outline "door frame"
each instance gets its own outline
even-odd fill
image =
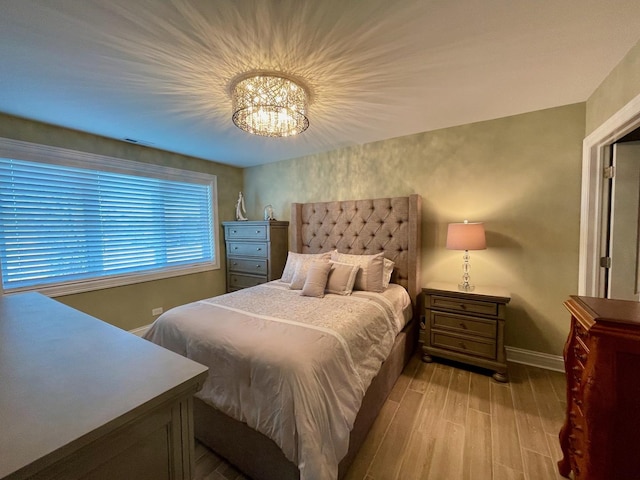
[[[603,173],[605,165],[609,158],[608,148],[613,143],[640,126],[640,93],[584,139],[583,143],[581,208],[578,285],[578,294],[596,297],[602,297],[599,260],[601,255],[603,233],[601,226],[601,218],[603,202]]]

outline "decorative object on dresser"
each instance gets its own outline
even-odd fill
[[[640,302],[572,296],[564,304],[571,314],[571,328],[564,350],[567,391],[567,406],[565,422],[559,435],[563,458],[557,463],[561,476],[568,477],[573,470],[574,480],[637,480],[640,476],[640,458],[638,454],[638,433],[640,429],[640,380]]]
[[[242,192],[239,192],[239,196],[237,201],[236,204],[236,210],[235,215],[236,221],[246,221],[249,219],[244,216],[246,213],[246,211],[244,199]]]
[[[474,286],[469,283],[470,277],[469,273],[470,269],[469,257],[469,250],[481,250],[486,249],[486,243],[485,232],[483,223],[469,223],[466,219],[463,223],[452,223],[448,225],[447,239],[446,248],[453,250],[464,250],[463,261],[463,273],[462,280],[458,287],[460,291],[473,291]]]
[[[264,220],[267,221],[272,221],[276,220],[274,215],[274,211],[272,206],[273,205],[269,204],[265,206],[264,211]]]
[[[288,221],[242,221],[240,222],[223,222],[226,248],[227,292],[233,291],[267,282],[281,277],[286,261],[288,250]]]
[[[432,356],[445,358],[496,371],[492,377],[499,382],[508,382],[506,358],[504,347],[504,329],[506,305],[510,300],[510,294],[500,287],[479,287],[473,292],[460,292],[455,284],[436,282],[428,284],[423,290],[424,304],[424,319],[421,326],[423,330],[423,361],[432,362]]]
[[[194,449],[193,394],[203,386],[208,368],[38,293],[20,294],[0,296],[0,420],[0,480],[34,479],[163,479],[188,480],[195,474]]]

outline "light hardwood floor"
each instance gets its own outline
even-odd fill
[[[442,363],[424,364],[416,354],[403,371],[346,477],[350,480],[533,480],[562,479],[557,473],[556,462],[561,457],[558,441],[558,433],[563,421],[566,401],[564,374],[513,363],[509,364],[510,384],[501,384],[493,381],[490,376]],[[196,449],[196,480],[249,480],[244,475],[198,442]]]

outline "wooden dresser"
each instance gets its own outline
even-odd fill
[[[0,296],[0,480],[32,479],[151,480],[188,480],[194,475],[193,394],[201,387],[206,377],[206,367],[37,293]]]
[[[233,222],[223,222],[226,248],[227,293],[233,291],[253,286],[280,278],[286,262],[288,250],[288,221],[235,221]]]
[[[510,300],[509,293],[498,287],[478,287],[472,292],[459,291],[456,284],[434,282],[429,284],[423,289],[424,303],[424,320],[421,325],[423,332],[422,339],[423,361],[430,362],[433,356],[445,358],[489,369],[494,371],[493,379],[502,382],[508,381],[504,344],[504,326],[506,305]]]
[[[564,303],[571,314],[571,329],[564,351],[567,386],[567,409],[565,422],[560,432],[560,443],[564,457],[558,464],[560,474],[567,478],[572,470],[576,480],[636,480],[640,478],[640,457],[638,453],[640,434],[640,302],[573,296]]]

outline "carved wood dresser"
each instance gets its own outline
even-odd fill
[[[640,302],[573,296],[564,303],[571,314],[571,329],[564,351],[567,386],[567,409],[565,421],[559,436],[564,457],[558,463],[559,473],[567,478],[572,470],[576,480],[637,480],[640,476],[640,456],[638,452],[640,433]]]

